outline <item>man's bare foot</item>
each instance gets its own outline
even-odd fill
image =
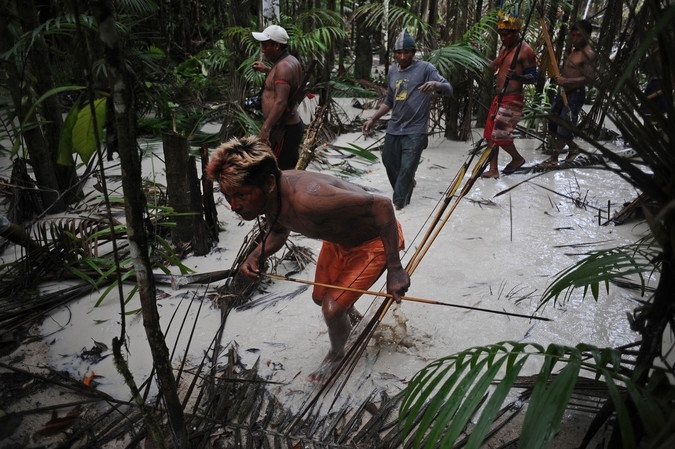
[[[575,147],[577,148],[570,148],[570,149],[567,156],[564,160],[566,163],[574,161],[576,158],[580,153],[579,147]]]
[[[334,368],[337,366],[344,356],[344,354],[338,355],[334,354],[333,352],[329,352],[319,368],[308,376],[307,379],[308,381],[321,384],[325,384],[330,376],[333,372]]]
[[[363,317],[355,308],[356,307],[352,306],[347,311],[350,322],[352,326],[354,326],[360,322]]]
[[[483,172],[481,176],[483,178],[492,178],[496,179],[499,178],[499,171],[497,170],[489,170],[484,172]]]

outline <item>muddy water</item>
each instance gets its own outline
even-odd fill
[[[615,174],[595,169],[582,168],[545,173],[501,196],[495,195],[533,176],[522,174],[480,180],[450,216],[412,276],[410,296],[448,303],[525,314],[534,313],[544,290],[557,273],[579,260],[584,251],[633,243],[647,232],[644,225],[598,226],[598,209],[615,211],[636,196],[635,191]],[[637,336],[630,330],[625,315],[635,307],[635,292],[611,286],[608,294],[603,290],[598,301],[577,291],[536,313],[553,321],[536,321],[437,305],[405,302],[389,311],[345,386],[342,400],[369,395],[377,387],[393,393],[400,391],[411,376],[430,361],[471,347],[508,340],[534,343],[575,345],[582,342],[600,346],[618,346],[632,342]],[[221,343],[237,345],[245,365],[261,360],[261,374],[281,384],[270,387],[287,404],[296,407],[317,389],[304,378],[320,364],[328,349],[326,326],[307,286],[277,280],[267,287],[267,294],[278,299],[267,306],[230,313]],[[95,370],[100,388],[118,397],[128,396],[109,358],[94,364],[77,356],[85,348],[90,348],[94,340],[107,343],[119,333],[118,301],[108,298],[101,307],[93,307],[97,294],[52,314],[41,329],[53,343],[47,356],[50,364],[79,376]],[[404,265],[416,250],[446,189],[468,155],[471,144],[436,139],[423,154],[411,205],[397,213],[409,245],[403,258]],[[198,363],[213,339],[220,322],[219,310],[213,308],[207,296],[215,290],[211,287],[174,290],[163,286],[159,307],[170,348],[177,347],[175,357]],[[221,203],[218,216],[227,231],[221,233],[218,249],[208,256],[188,259],[186,264],[200,273],[229,267],[252,223],[243,224]],[[140,383],[150,373],[151,361],[139,316],[128,316],[130,364]],[[351,164],[366,172],[353,181],[389,196],[391,192],[381,163],[366,165],[352,159]],[[548,157],[536,151],[538,140],[517,140],[517,146],[530,165]],[[363,296],[356,307],[369,318],[381,299]],[[292,242],[318,253],[320,242],[293,235]],[[341,135],[341,140],[363,146],[373,143],[357,135]],[[185,354],[189,325],[199,323],[190,350]],[[294,277],[313,280],[313,265]],[[136,298],[126,306],[129,311],[139,307]],[[502,167],[508,162],[508,156],[502,153],[499,160]],[[383,287],[383,280],[372,287],[376,290]],[[186,328],[178,333],[184,316]]]

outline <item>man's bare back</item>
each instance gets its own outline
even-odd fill
[[[389,202],[386,198],[374,195],[355,185],[325,174],[291,170],[283,171],[280,184],[282,203],[281,213],[276,218],[276,222],[280,225],[309,237],[328,241],[348,247],[353,247],[380,236],[376,219],[380,214],[372,212],[377,208],[384,210]],[[391,213],[390,220],[395,223],[395,217]]]

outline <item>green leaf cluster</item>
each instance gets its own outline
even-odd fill
[[[526,368],[528,360],[533,358],[539,361],[540,368],[532,387],[518,447],[529,449],[542,449],[550,446],[564,414],[565,407],[576,387],[579,377],[584,373],[591,378],[605,382],[625,441],[630,448],[635,424],[630,418],[631,412],[625,404],[624,395],[629,395],[637,405],[640,425],[646,426],[649,436],[656,438],[672,416],[671,402],[675,396],[675,389],[663,379],[664,369],[657,370],[659,381],[647,387],[640,386],[628,373],[623,365],[620,351],[609,348],[599,348],[583,344],[572,347],[552,344],[545,348],[540,345],[507,341],[487,346],[471,348],[432,362],[416,374],[402,393],[403,399],[400,412],[404,434],[413,436],[412,447],[428,449],[453,446],[472,419],[478,414],[477,421],[466,443],[467,448],[480,448],[492,424],[509,393],[517,388],[519,380],[530,375]]]

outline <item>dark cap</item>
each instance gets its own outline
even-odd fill
[[[403,50],[416,50],[415,42],[411,35],[405,30],[400,33],[395,42],[394,47],[394,51]]]

